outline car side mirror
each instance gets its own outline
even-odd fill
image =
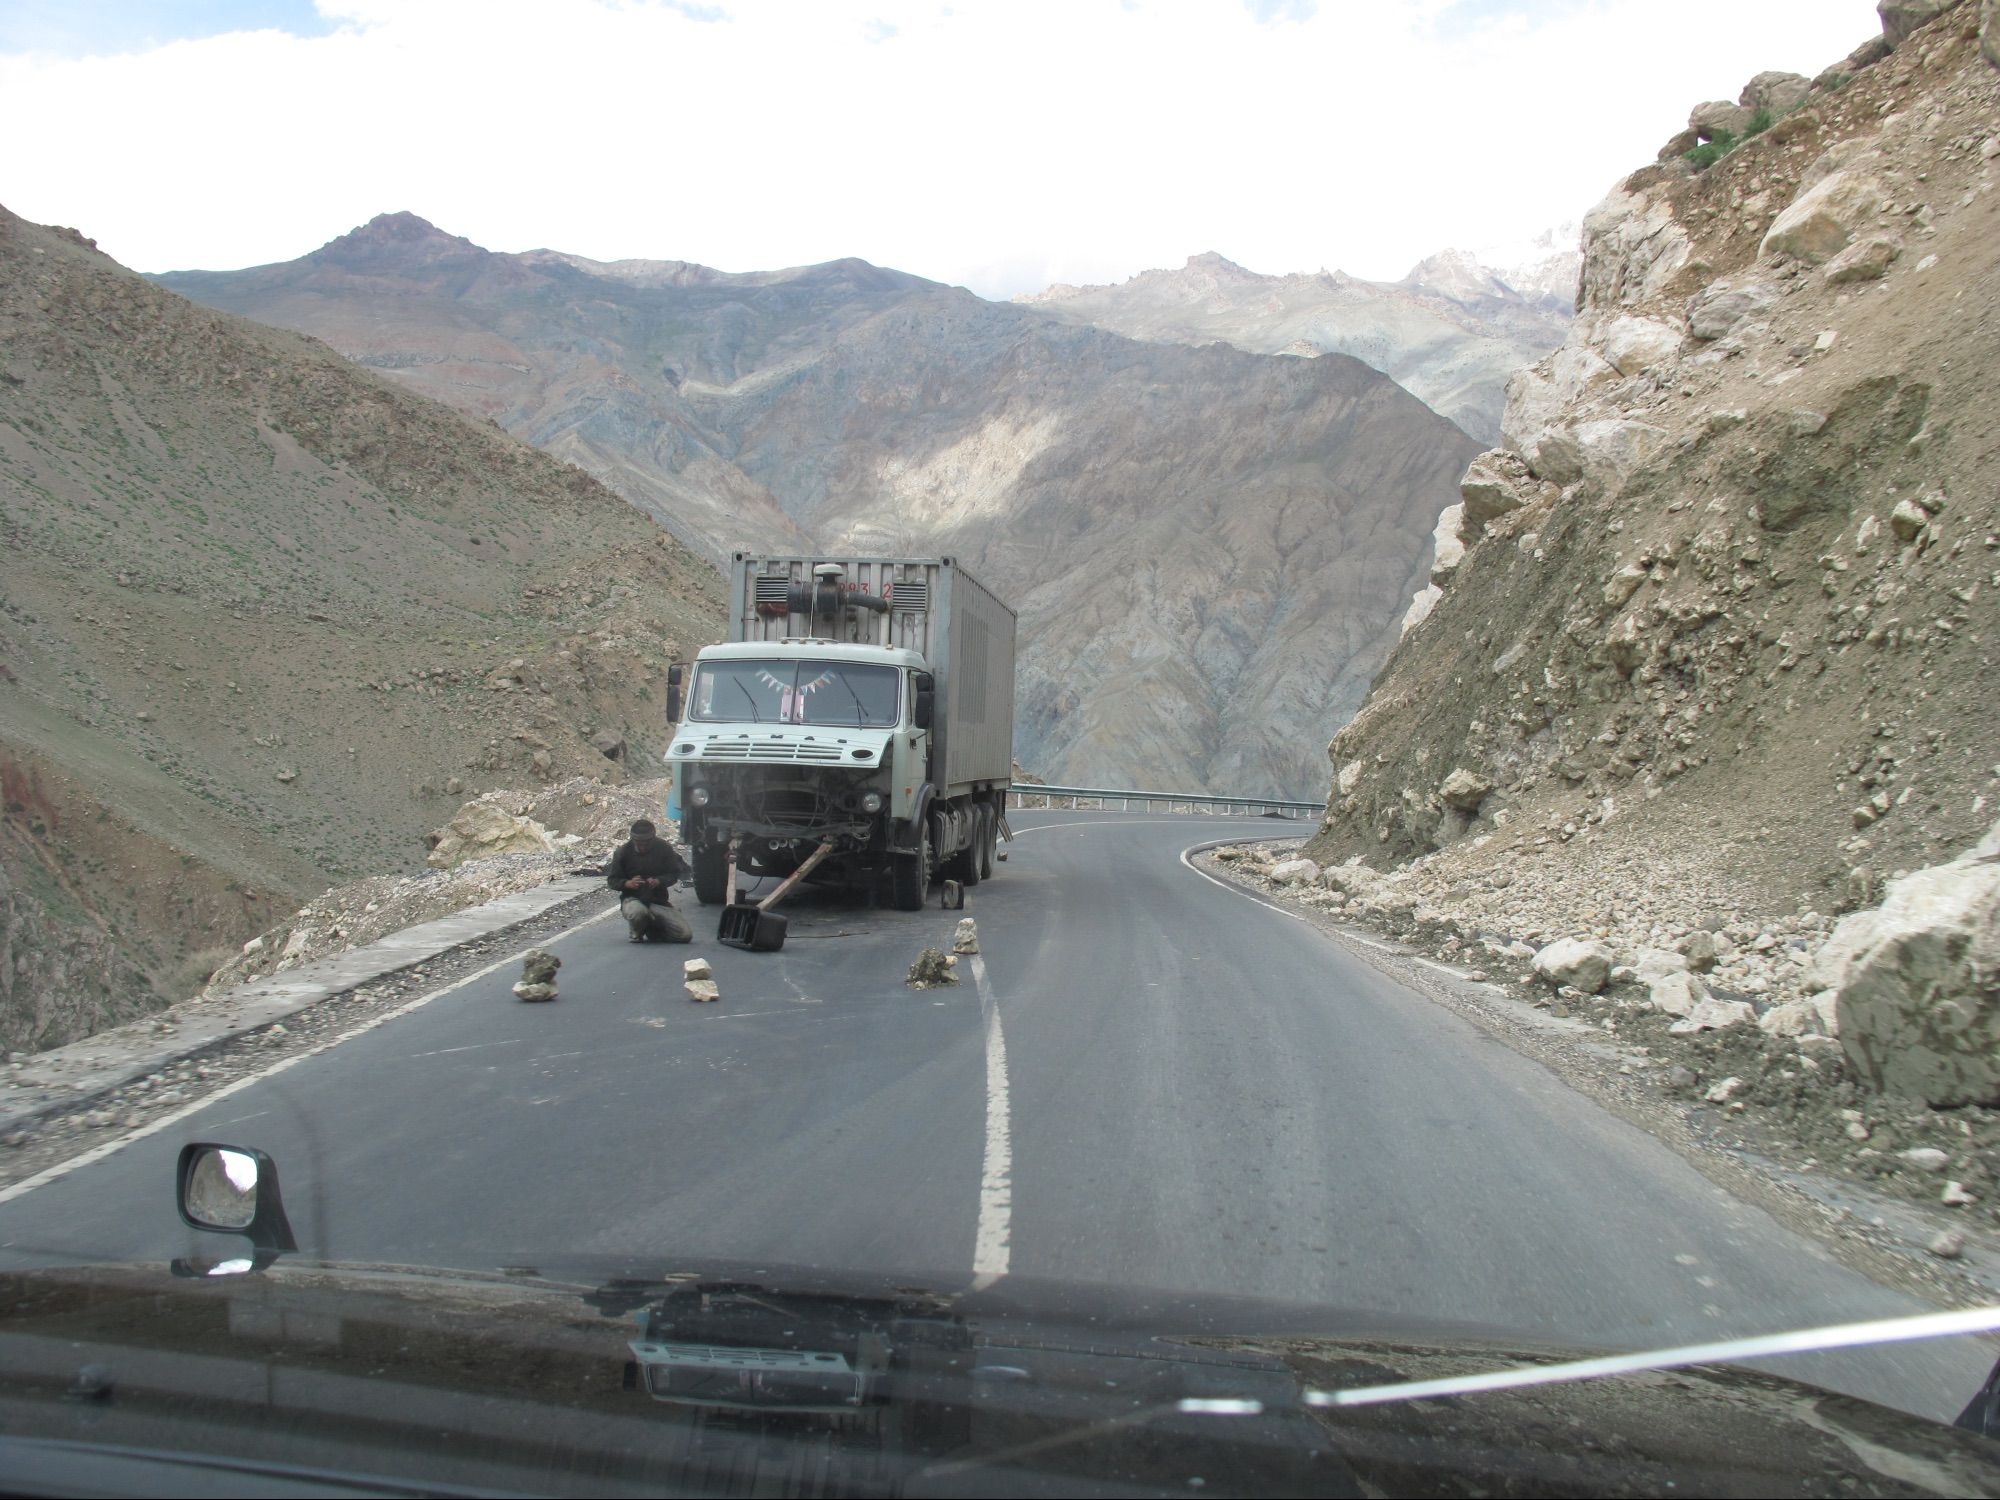
[[[668,666],[666,706],[666,722],[670,725],[678,725],[683,708],[684,670],[682,664],[676,663]]]
[[[913,676],[914,696],[912,716],[913,726],[926,731],[932,727],[935,709],[935,679],[930,673],[918,673]]]
[[[244,1234],[259,1252],[296,1252],[297,1245],[282,1205],[275,1162],[264,1151],[214,1143],[192,1143],[182,1148],[177,1167],[177,1204],[182,1221],[193,1228],[211,1232]]]

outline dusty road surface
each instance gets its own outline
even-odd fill
[[[1319,930],[1216,884],[1181,861],[1191,844],[1293,833],[1288,823],[1110,813],[1018,812],[1009,862],[967,898],[984,950],[956,987],[913,991],[902,976],[922,946],[948,947],[958,912],[901,913],[811,893],[791,907],[791,939],[776,956],[718,947],[713,913],[696,910],[694,946],[631,945],[610,910],[547,945],[563,958],[557,1003],[518,1003],[510,966],[270,1076],[63,1176],[0,1194],[3,1263],[165,1258],[234,1243],[185,1231],[172,1212],[174,1154],[187,1139],[252,1144],[274,1154],[303,1251],[324,1258],[488,1269],[611,1254],[670,1270],[678,1257],[894,1271],[946,1289],[1010,1274],[1305,1302],[1490,1325],[1558,1342],[1646,1347],[1929,1308],[1913,1296],[1872,1283],[1448,1008],[1417,995]],[[1964,1341],[1796,1359],[1778,1368],[1921,1413],[1955,1415],[1991,1364],[1984,1345]],[[721,1002],[689,1004],[680,965],[695,954],[714,962]]]

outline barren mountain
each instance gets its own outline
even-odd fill
[[[1496,441],[1507,379],[1561,343],[1570,318],[1575,288],[1576,252],[1553,235],[1525,251],[1529,257],[1515,270],[1493,270],[1465,251],[1446,251],[1422,261],[1399,283],[1365,281],[1337,271],[1284,275],[1255,274],[1212,252],[1192,257],[1178,270],[1148,270],[1116,286],[1054,286],[1019,301],[1063,321],[1088,324],[1145,340],[1197,344],[1219,341],[1250,352],[1312,356],[1330,352],[1350,355],[1387,374],[1477,439]]]
[[[1330,744],[1336,775],[1316,858],[1395,865],[1399,919],[1499,966],[1559,937],[1569,946],[1533,964],[1562,1002],[1628,1037],[1667,1011],[1676,1036],[1720,1035],[1677,1088],[1711,1087],[1707,1101],[1821,1118],[1832,1150],[1882,1175],[1905,1169],[1871,1138],[1856,1090],[1945,1107],[2000,1106],[2000,826],[2000,702],[1993,655],[2000,636],[2000,505],[1993,465],[2000,448],[2000,7],[1940,0],[1883,0],[1884,33],[1815,78],[1760,73],[1737,101],[1698,105],[1688,131],[1611,191],[1586,219],[1580,314],[1566,343],[1512,384],[1500,448],[1478,457],[1441,522],[1434,580],[1360,714]],[[1987,1135],[1978,1193],[2000,1187],[2000,1115],[1965,1119]]]
[[[225,953],[337,879],[422,866],[424,836],[477,788],[589,771],[616,780],[648,761],[665,660],[719,630],[719,592],[712,570],[579,470],[354,366],[315,341],[200,308],[120,268],[73,231],[36,227],[0,210],[0,778],[0,1043],[48,1046],[189,993]]]
[[[1427,557],[1429,531],[1474,443],[1383,376],[1351,359],[1303,361],[1134,341],[854,261],[773,273],[728,274],[669,260],[598,263],[549,251],[491,254],[406,215],[389,215],[287,265],[161,278],[169,286],[232,311],[311,332],[359,360],[582,462],[649,513],[712,546],[943,549],[963,556],[1023,612],[1020,758],[1049,777],[1295,791],[1316,777],[1310,745],[1354,711]]]

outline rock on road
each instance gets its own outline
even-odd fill
[[[695,945],[632,945],[610,913],[543,944],[562,958],[559,1002],[526,1006],[509,993],[519,964],[503,967],[38,1187],[0,1197],[0,1256],[11,1264],[163,1258],[230,1243],[186,1231],[172,1213],[173,1158],[184,1140],[253,1144],[275,1155],[302,1248],[320,1258],[488,1269],[590,1255],[793,1263],[968,1283],[976,1271],[1304,1302],[1497,1326],[1563,1343],[1646,1347],[1929,1309],[1914,1297],[1873,1284],[1451,1010],[1410,990],[1313,927],[1207,880],[1178,857],[1200,840],[1283,836],[1289,824],[1109,813],[1017,813],[1010,861],[967,897],[984,952],[957,986],[916,991],[901,980],[921,947],[949,948],[958,912],[897,913],[810,893],[795,905],[784,951],[749,955],[713,943],[714,912],[695,912]],[[1962,1341],[1803,1358],[1772,1367],[1947,1419],[1980,1384],[1991,1356]],[[713,961],[721,1002],[694,1006],[682,993],[682,960],[698,954]]]

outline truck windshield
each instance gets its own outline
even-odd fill
[[[895,667],[836,662],[777,660],[739,660],[702,663],[692,691],[690,717],[699,722],[755,722],[856,727],[893,727],[897,722],[899,672]]]

